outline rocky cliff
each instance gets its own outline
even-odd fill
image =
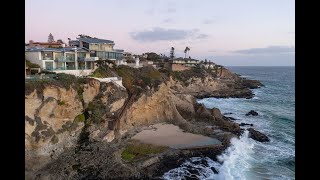
[[[224,69],[218,78],[207,72],[201,72],[196,75],[184,74],[178,74],[168,75],[164,73],[160,73],[150,68],[140,70],[134,70],[132,74],[128,68],[117,70],[125,75],[124,80],[127,91],[122,89],[111,83],[102,83],[93,79],[69,79],[67,83],[61,83],[65,80],[55,81],[27,88],[25,98],[26,110],[25,125],[26,133],[25,137],[26,151],[26,171],[27,179],[32,179],[36,176],[42,179],[70,179],[97,178],[105,179],[112,172],[115,178],[142,177],[144,168],[134,164],[128,164],[122,161],[119,154],[130,138],[144,126],[160,122],[168,122],[179,126],[185,131],[209,136],[219,139],[226,148],[232,137],[237,137],[242,133],[238,124],[223,116],[218,109],[207,109],[204,105],[196,103],[196,98],[209,96],[220,97],[248,97],[253,96],[249,88],[255,88],[262,85],[260,83],[244,79],[225,69]],[[159,163],[145,173],[150,173],[162,165]],[[139,79],[134,79],[135,72],[139,74]],[[179,157],[175,154],[172,159]],[[102,153],[106,157],[101,159]],[[193,151],[187,151],[192,155]],[[151,75],[155,79],[150,79]],[[219,153],[223,149],[219,148]]]
[[[259,82],[260,81],[245,79],[225,68],[222,68],[220,73],[213,73],[209,71],[204,69],[183,71],[184,72],[174,72],[171,79],[172,83],[172,88],[176,94],[190,94],[198,98],[205,98],[209,97],[224,98],[228,97],[243,98],[252,98],[254,95],[250,89],[258,88],[264,85]]]
[[[113,113],[117,111],[122,105],[127,96],[127,94],[125,90],[119,88],[112,83],[105,84],[93,79],[88,79],[77,88],[71,83],[68,88],[60,86],[54,83],[50,83],[42,84],[41,88],[34,88],[33,91],[26,91],[25,98],[25,145],[26,173],[35,171],[54,159],[67,149],[73,148],[78,144],[79,136],[82,132],[87,118],[85,114],[91,102],[100,100],[107,112]],[[97,112],[91,112],[94,117]],[[104,114],[99,114],[101,119],[102,119]],[[117,96],[117,99],[113,98],[112,96]]]

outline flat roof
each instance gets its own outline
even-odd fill
[[[75,48],[73,47],[56,48],[46,48],[36,47],[32,47],[34,48],[29,48],[24,51],[29,52],[75,52]],[[77,52],[89,52],[84,49],[79,47],[76,47]]]
[[[81,41],[89,43],[99,43],[100,44],[101,43],[114,44],[114,41],[102,39],[94,38],[76,38],[80,41]]]

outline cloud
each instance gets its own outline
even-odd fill
[[[289,53],[293,53],[295,52],[295,48],[293,45],[292,47],[288,46],[268,46],[270,47],[260,48],[253,48],[241,50],[233,51],[234,53],[245,54],[250,54],[254,55],[259,54],[278,54]]]
[[[131,32],[130,35],[134,40],[145,42],[159,41],[166,40],[175,40],[194,39],[203,39],[207,37],[208,37],[208,35],[199,33],[199,30],[197,29],[190,30],[174,29],[166,29],[158,27],[155,27],[151,30],[147,30],[136,32]]]
[[[165,23],[169,23],[173,22],[173,19],[171,18],[167,18],[162,21]]]
[[[170,7],[167,9],[168,14],[169,13],[175,13],[176,12],[176,8]]]
[[[208,52],[218,52],[215,50],[208,50]]]
[[[145,11],[145,14],[150,15],[154,15],[155,11],[155,9],[153,8],[151,9],[149,9]]]
[[[198,35],[197,35],[196,39],[204,39],[208,37],[208,35],[206,34],[200,34]]]
[[[204,24],[210,24],[214,23],[214,20],[206,19],[208,20],[204,20],[203,23]]]

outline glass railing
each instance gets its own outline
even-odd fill
[[[55,60],[58,61],[66,61],[66,58],[62,57],[56,57]]]
[[[53,60],[53,57],[42,57],[43,60]]]
[[[75,67],[71,67],[67,68],[63,67],[57,67],[59,68],[51,69],[52,70],[76,70]],[[92,70],[90,68],[80,67],[78,67],[78,70]]]
[[[85,59],[85,57],[77,57],[77,60],[80,61],[84,61]]]

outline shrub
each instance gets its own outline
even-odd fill
[[[59,138],[55,135],[54,135],[51,140],[50,142],[53,144],[55,144],[59,142]]]
[[[32,63],[28,60],[26,60],[26,65],[30,68],[39,68],[41,67],[37,64]]]
[[[150,144],[145,144],[134,141],[133,143],[125,148],[121,154],[121,158],[126,161],[130,162],[134,160],[148,155],[161,153],[167,149],[167,147],[154,145]]]
[[[58,105],[63,106],[61,105],[65,105],[65,102],[63,101],[58,101]]]
[[[101,67],[99,67],[89,76],[93,77],[102,78],[113,77],[113,75],[110,69],[105,67],[99,66]]]
[[[85,120],[85,116],[82,112],[82,114],[79,114],[79,115],[75,117],[74,121],[77,122],[84,122]]]

